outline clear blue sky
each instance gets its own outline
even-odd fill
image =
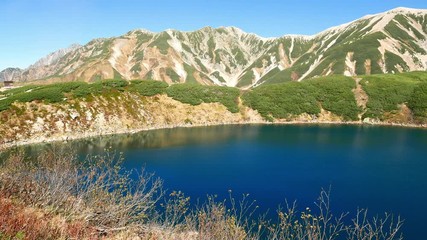
[[[10,66],[24,68],[50,52],[66,47],[74,43],[84,44],[94,38],[119,36],[133,29],[142,28],[157,32],[169,28],[187,31],[195,30],[207,26],[236,26],[248,32],[252,32],[264,37],[274,37],[289,34],[302,34],[311,35],[330,27],[351,21],[368,14],[383,12],[399,6],[427,9],[427,0],[381,0],[377,1],[369,0],[351,0],[347,1],[339,0],[298,0],[294,1],[280,0],[142,0],[0,0],[0,70]]]

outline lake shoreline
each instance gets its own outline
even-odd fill
[[[55,143],[72,141],[82,139],[87,139],[97,137],[125,134],[134,134],[145,131],[180,128],[187,128],[234,125],[302,125],[343,125],[366,126],[400,127],[405,128],[427,129],[427,124],[409,124],[397,123],[375,122],[370,122],[368,123],[360,121],[343,122],[341,121],[278,121],[274,122],[264,121],[249,121],[247,122],[224,122],[200,124],[178,124],[159,126],[155,126],[132,129],[110,131],[106,132],[89,132],[79,133],[75,135],[59,136],[46,137],[31,139],[14,141],[0,145],[0,152],[16,147],[38,144]]]

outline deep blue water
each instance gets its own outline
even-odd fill
[[[220,198],[225,198],[230,188],[236,197],[248,192],[252,199],[256,199],[262,211],[269,209],[272,214],[279,204],[284,204],[284,200],[297,201],[302,210],[307,206],[313,208],[321,188],[331,188],[331,205],[334,213],[349,212],[352,216],[358,208],[368,208],[371,214],[381,214],[391,212],[405,219],[403,231],[406,239],[425,239],[427,208],[427,131],[421,129],[399,128],[395,127],[306,125],[250,125],[238,126],[224,126],[154,130],[131,135],[124,135],[104,137],[78,142],[79,154],[96,153],[108,146],[123,152],[126,158],[125,165],[128,169],[145,167],[149,172],[153,172],[164,180],[166,188],[170,190],[181,190],[194,200],[199,199],[204,200],[207,194],[218,194]]]

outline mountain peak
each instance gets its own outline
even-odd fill
[[[423,14],[427,13],[427,9],[418,9],[403,7],[398,7],[386,12],[389,13],[404,13],[421,14],[419,13]]]
[[[423,70],[427,70],[427,30],[424,25],[427,18],[427,9],[396,8],[384,13],[367,16],[326,30],[312,36],[296,35],[286,35],[276,38],[264,38],[252,33],[248,33],[235,26],[217,27],[208,26],[192,31],[183,31],[168,29],[161,32],[153,32],[143,29],[137,29],[129,32],[122,36],[92,40],[83,47],[75,46],[50,54],[25,70],[11,69],[0,74],[0,80],[13,78],[17,81],[26,81],[40,79],[80,80],[91,81],[110,78],[137,79],[151,79],[164,81],[170,84],[188,82],[212,85],[236,86],[245,89],[263,84],[302,80],[313,77],[340,74],[351,76]]]
[[[53,64],[66,54],[82,46],[78,44],[73,44],[69,46],[70,47],[60,49],[51,53],[37,61],[37,62],[30,66],[30,68],[35,68],[39,67]]]

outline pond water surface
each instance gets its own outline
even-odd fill
[[[204,200],[207,194],[218,194],[220,198],[226,198],[230,189],[237,198],[244,193],[249,193],[252,199],[256,199],[262,211],[269,209],[272,214],[279,204],[284,204],[285,198],[289,201],[297,201],[302,210],[307,206],[313,208],[321,188],[331,188],[331,205],[334,213],[349,212],[353,217],[357,208],[368,208],[370,213],[381,215],[385,212],[391,212],[405,219],[403,231],[406,239],[424,239],[427,213],[427,131],[422,129],[387,127],[336,125],[232,125],[224,126],[167,129],[147,131],[130,135],[105,136],[88,140],[82,140],[71,143],[77,147],[80,154],[97,153],[101,152],[108,146],[125,154],[125,167],[130,169],[145,167],[148,172],[153,172],[164,180],[166,188],[170,190],[181,190],[193,200],[199,199]]]

